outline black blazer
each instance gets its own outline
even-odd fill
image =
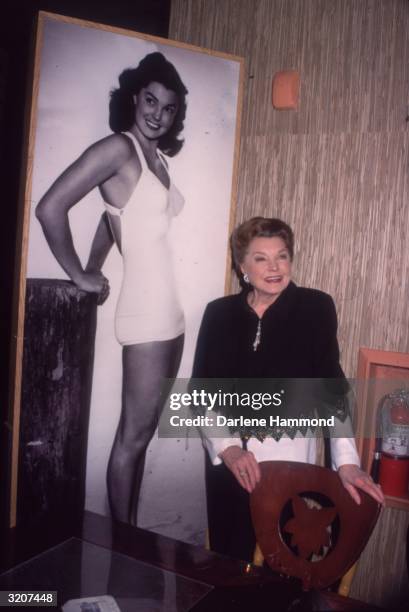
[[[282,392],[286,402],[275,412],[288,418],[313,416],[317,412],[324,417],[335,416],[343,422],[348,414],[348,384],[339,362],[339,350],[336,333],[337,329],[337,318],[334,303],[329,295],[317,290],[298,287],[292,282],[266,311],[261,319],[261,341],[256,351],[253,346],[260,317],[247,304],[247,292],[218,299],[207,305],[199,332],[192,375],[193,379],[201,379],[199,384],[192,379],[191,388],[209,386],[203,379],[230,379],[222,382],[217,381],[215,390],[222,386],[224,391],[259,392]],[[246,410],[242,406],[241,413],[245,416],[254,416],[250,408]],[[258,413],[259,417],[272,413],[272,407]],[[296,428],[291,428],[286,432],[291,436],[295,435]],[[284,431],[279,430],[274,437],[279,437]],[[219,409],[232,415],[226,407]],[[252,379],[271,379],[257,382]]]
[[[199,378],[231,377],[316,378],[345,378],[339,362],[339,349],[337,339],[337,318],[333,299],[327,294],[318,290],[298,287],[292,281],[288,286],[265,312],[261,320],[261,342],[256,351],[253,350],[253,343],[257,332],[258,316],[247,304],[247,292],[221,298],[208,304],[204,313],[198,337],[192,376]]]

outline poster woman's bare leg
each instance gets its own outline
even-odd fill
[[[117,520],[130,523],[134,515],[131,509],[137,505],[142,477],[146,450],[156,428],[166,397],[162,379],[175,377],[179,368],[183,347],[184,335],[171,340],[125,346],[123,350],[123,375],[122,408],[120,419],[109,461],[107,476],[108,494],[112,517]]]

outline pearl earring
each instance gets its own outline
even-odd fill
[[[247,273],[246,272],[243,276],[243,278],[244,282],[248,284],[249,282],[249,277]]]

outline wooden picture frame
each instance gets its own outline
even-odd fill
[[[356,433],[357,445],[363,468],[370,473],[375,447],[377,410],[381,399],[388,393],[392,392],[399,386],[409,386],[409,353],[404,353],[366,348],[359,348],[358,361],[357,398],[357,422]],[[398,498],[386,495],[386,506],[404,509],[409,509],[409,498]]]
[[[158,50],[174,64],[189,90],[185,126],[183,151],[171,160],[172,179],[181,189],[188,205],[184,209],[184,216],[173,231],[177,282],[185,308],[186,330],[185,350],[179,375],[189,377],[196,337],[203,310],[207,302],[223,294],[230,285],[230,263],[228,240],[235,213],[240,128],[243,92],[244,64],[243,58],[114,27],[40,11],[38,18],[30,102],[27,117],[25,163],[20,221],[19,269],[15,293],[16,332],[12,418],[13,426],[10,519],[11,526],[16,525],[21,393],[23,378],[24,331],[27,277],[67,279],[46,245],[34,213],[36,204],[54,179],[92,143],[108,134],[107,117],[110,90],[118,86],[118,76],[123,69],[136,65],[148,53]],[[95,222],[98,196],[87,194],[82,213],[75,211],[71,223],[78,253],[83,262],[91,227]],[[107,329],[98,336],[98,327],[103,319],[112,319],[113,308],[104,315],[105,304],[99,312],[96,354],[103,348],[110,359],[118,360],[118,352],[113,347],[111,333]],[[102,436],[99,429],[95,445],[88,443],[89,464],[105,463],[108,458],[97,459]],[[109,366],[99,363],[100,375],[94,374],[93,388],[105,379]],[[106,394],[102,390],[92,406],[90,428],[96,420],[95,412]],[[117,389],[119,378],[116,365],[110,376]],[[107,262],[109,272],[117,268],[117,262]],[[109,409],[104,409],[104,418],[112,418]],[[114,294],[118,291],[119,281],[112,284]],[[88,465],[88,479],[92,475]],[[107,334],[110,338],[105,347]]]

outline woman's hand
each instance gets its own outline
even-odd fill
[[[385,499],[380,485],[374,483],[370,476],[356,465],[352,464],[345,464],[338,469],[338,473],[344,486],[355,502],[359,505],[361,501],[358,489],[360,489],[364,491],[374,498],[377,502],[384,506],[385,502]]]
[[[238,446],[232,445],[225,449],[220,455],[220,457],[233,474],[241,486],[249,493],[253,491],[261,477],[260,469],[257,461],[253,453],[249,451],[245,451]]]
[[[93,271],[87,270],[73,280],[78,289],[90,293],[97,293],[97,304],[100,305],[104,303],[109,296],[110,288],[108,279],[99,271]]]

